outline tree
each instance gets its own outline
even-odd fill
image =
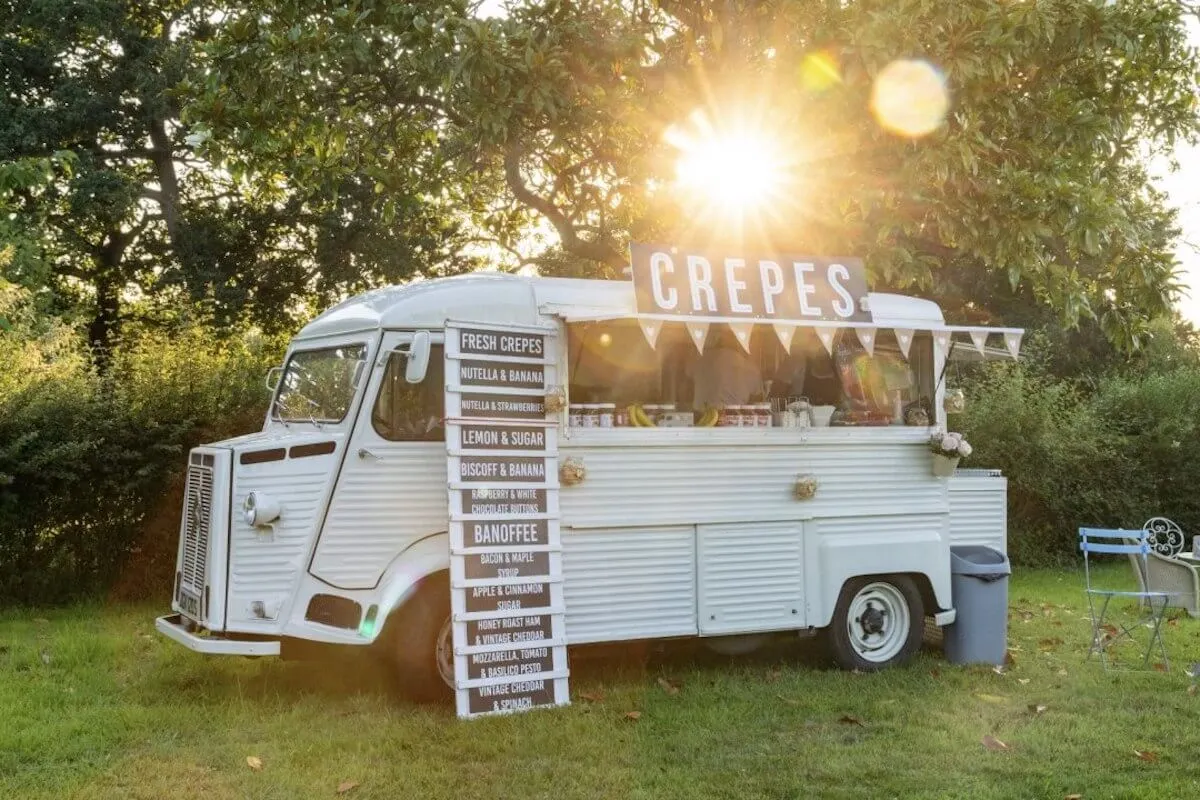
[[[958,296],[997,276],[1001,286],[1029,292],[1070,322],[1094,317],[1112,339],[1131,346],[1174,296],[1173,215],[1149,184],[1145,156],[1196,134],[1196,54],[1186,47],[1182,5],[1165,1],[1017,3],[866,0],[845,3],[804,0],[624,0],[513,2],[504,17],[479,19],[465,0],[322,2],[289,0],[244,6],[230,16],[205,51],[190,118],[212,136],[209,151],[225,163],[256,175],[284,171],[299,184],[331,183],[350,175],[372,180],[383,195],[428,184],[458,213],[470,217],[485,240],[524,261],[610,274],[624,265],[628,240],[660,236],[716,237],[756,246],[863,254],[876,286]],[[669,136],[698,109],[717,130],[735,123],[761,128],[792,155],[774,213],[730,226],[670,189],[676,156]],[[902,59],[921,59],[944,74],[951,107],[930,134],[918,138],[889,131],[869,111],[883,68]]]

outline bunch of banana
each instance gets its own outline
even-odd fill
[[[709,408],[704,412],[696,423],[697,427],[711,427],[716,425],[719,417],[719,413],[717,409],[713,408]]]
[[[629,407],[628,412],[630,422],[633,427],[656,427],[656,423],[650,418],[639,404],[634,404]]]

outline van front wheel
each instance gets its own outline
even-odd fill
[[[848,581],[842,588],[829,631],[829,638],[834,658],[841,668],[874,671],[907,662],[920,647],[923,631],[923,606],[920,592],[911,578],[901,575],[862,577]]]
[[[414,596],[394,613],[388,623],[385,646],[401,693],[418,702],[439,702],[451,698],[454,682],[454,672],[452,627],[450,618],[448,578],[444,572],[425,579]]]

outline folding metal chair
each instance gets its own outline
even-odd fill
[[[1087,660],[1097,654],[1106,671],[1110,665],[1109,648],[1126,639],[1137,644],[1139,631],[1148,630],[1148,640],[1142,662],[1143,668],[1148,665],[1156,644],[1164,667],[1169,669],[1169,662],[1161,634],[1162,625],[1172,592],[1154,591],[1151,586],[1143,584],[1141,589],[1134,591],[1097,588],[1093,586],[1090,568],[1091,557],[1095,555],[1123,555],[1140,562],[1141,575],[1148,575],[1147,560],[1152,547],[1147,530],[1136,530],[1079,528],[1080,549],[1084,556],[1085,584],[1092,627],[1092,637]],[[1137,601],[1139,619],[1131,624],[1112,624],[1107,615],[1113,598],[1127,598]]]

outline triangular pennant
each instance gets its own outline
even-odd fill
[[[979,352],[981,356],[985,354],[985,346],[989,331],[985,330],[970,330],[970,337],[977,351]]]
[[[657,320],[639,319],[639,324],[644,335],[651,348],[655,348],[657,338],[661,330],[662,323]]]
[[[1014,333],[1004,333],[1005,346],[1013,359],[1017,359],[1019,352],[1022,336],[1019,331]]]
[[[943,355],[947,354],[951,340],[951,333],[948,331],[937,331],[933,333],[934,343]]]
[[[855,331],[860,342],[869,356],[872,356],[875,344],[876,329],[864,327],[856,327]]]
[[[908,358],[910,349],[913,339],[914,333],[914,329],[902,329],[898,328],[893,331],[904,359]]]
[[[709,326],[707,322],[685,322],[689,337],[700,353],[703,354],[706,339]]]
[[[730,328],[738,342],[748,355],[750,352],[750,340],[753,327],[753,323],[728,323]]]
[[[785,351],[790,354],[790,348],[796,329],[796,325],[776,324],[773,327],[782,346]]]
[[[816,327],[816,333],[821,342],[829,354],[832,355],[833,345],[836,332],[836,328]]]

